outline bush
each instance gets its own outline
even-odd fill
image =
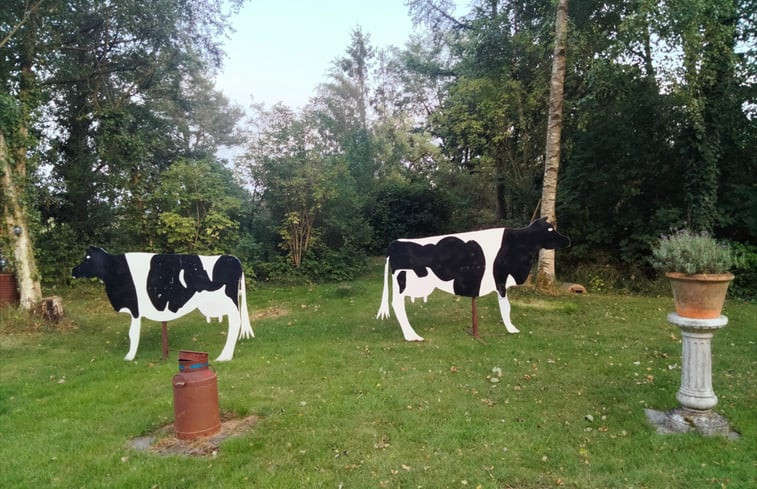
[[[442,234],[451,230],[448,228],[452,211],[452,199],[447,192],[432,188],[425,184],[392,182],[383,185],[376,192],[374,197],[367,207],[366,213],[373,231],[373,237],[369,252],[373,254],[383,254],[390,243],[398,238],[414,238]]]
[[[739,261],[734,271],[735,278],[728,292],[734,297],[745,300],[750,300],[754,301],[757,297],[757,246],[738,243],[733,243],[734,252],[739,256]]]
[[[558,258],[556,263],[558,276],[565,280],[583,285],[587,288],[589,293],[636,293],[656,295],[669,288],[667,281],[663,283],[648,276],[645,269],[631,264],[614,261],[609,255],[597,253],[589,260],[575,261]]]
[[[38,270],[44,284],[49,285],[62,285],[70,283],[72,276],[72,268],[81,261],[86,246],[79,242],[72,228],[66,224],[55,224],[43,228],[36,240],[35,254]]]
[[[367,268],[365,255],[362,251],[348,247],[334,249],[321,246],[309,251],[303,263],[301,271],[307,278],[317,282],[334,282],[351,280],[360,274],[365,272]]]

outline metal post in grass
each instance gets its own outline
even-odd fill
[[[169,352],[168,341],[167,322],[163,320],[161,324],[162,328],[162,360],[164,361],[168,358]]]
[[[695,431],[707,436],[721,435],[732,437],[739,435],[730,430],[729,423],[725,417],[713,411],[718,401],[712,386],[712,364],[711,341],[716,331],[726,326],[728,318],[722,315],[713,319],[701,319],[682,317],[675,313],[669,313],[667,317],[669,322],[681,328],[682,338],[682,352],[681,385],[676,396],[682,407],[663,413],[647,410],[647,417],[658,427],[658,431],[666,433],[677,433]]]

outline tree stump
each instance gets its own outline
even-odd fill
[[[40,316],[47,321],[54,323],[58,323],[60,319],[64,316],[63,301],[62,297],[58,296],[51,296],[40,299],[42,300],[35,306],[34,311],[35,314]]]

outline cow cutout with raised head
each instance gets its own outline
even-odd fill
[[[237,338],[255,337],[248,316],[244,275],[240,262],[236,257],[228,255],[205,256],[186,254],[161,254],[137,252],[113,255],[100,248],[90,246],[83,261],[72,270],[73,278],[98,278],[104,282],[107,295],[114,310],[130,314],[131,318],[129,333],[130,346],[124,360],[134,360],[138,348],[142,318],[158,321],[168,321],[177,319],[197,309],[210,321],[211,317],[222,321],[224,316],[228,316],[228,332],[225,345],[217,361],[232,360]]]
[[[496,291],[502,320],[508,332],[517,334],[519,330],[511,323],[510,312],[511,308],[507,295],[507,288],[525,283],[540,249],[560,249],[570,246],[570,240],[557,232],[552,224],[544,217],[521,229],[497,228],[447,235],[413,239],[398,239],[388,246],[384,275],[384,286],[377,318],[389,318],[389,275],[391,270],[392,306],[406,341],[424,341],[410,325],[405,309],[405,297],[425,299],[437,288],[455,295],[476,298]]]

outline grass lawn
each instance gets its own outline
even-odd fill
[[[234,361],[216,364],[221,410],[241,415],[256,414],[261,418],[251,430],[226,440],[215,458],[164,456],[132,449],[129,440],[173,422],[172,376],[176,373],[179,349],[207,351],[213,360],[222,350],[226,326],[194,314],[169,324],[171,358],[162,363],[160,323],[144,321],[142,340],[135,362],[126,362],[128,315],[113,313],[100,284],[83,283],[62,292],[68,320],[58,327],[23,324],[26,318],[13,310],[0,309],[0,485],[5,488],[55,487],[66,488],[514,488],[757,488],[757,305],[728,301],[725,312],[731,322],[713,340],[713,387],[720,400],[717,408],[741,434],[739,441],[690,435],[658,435],[645,418],[644,407],[665,411],[678,406],[674,396],[680,384],[680,332],[665,319],[672,306],[672,298],[607,295],[547,297],[512,288],[513,320],[522,333],[506,335],[493,294],[479,300],[479,327],[485,344],[464,334],[470,322],[470,301],[439,292],[406,307],[412,324],[426,342],[405,343],[395,319],[375,320],[383,283],[377,266],[368,277],[348,283],[290,287],[263,285],[247,293],[256,338],[238,342]]]

